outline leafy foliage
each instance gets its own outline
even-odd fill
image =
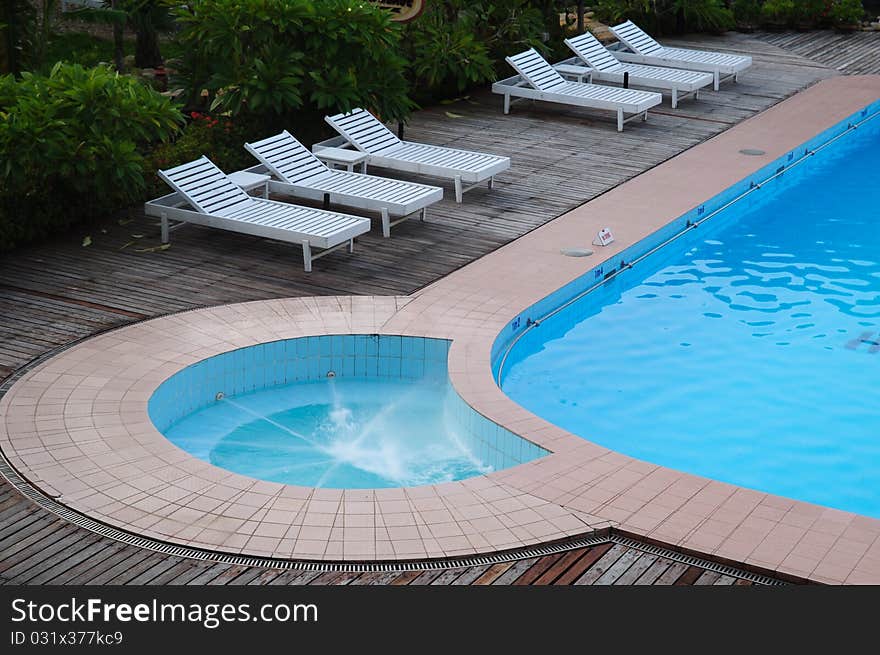
[[[187,124],[175,140],[159,143],[145,158],[144,168],[147,186],[146,197],[153,198],[169,193],[168,185],[157,176],[157,171],[174,167],[206,155],[223,170],[230,171],[248,167],[256,163],[252,156],[242,146],[253,136],[254,129],[228,116],[219,116],[196,112],[191,112]],[[259,136],[266,136],[263,131]]]
[[[177,66],[188,89],[191,103],[204,88],[210,92],[211,109],[252,118],[259,117],[266,132],[281,127],[296,129],[299,122],[318,122],[322,114],[346,111],[357,106],[367,107],[387,118],[404,118],[413,106],[407,95],[403,59],[398,55],[399,27],[391,22],[389,14],[371,4],[352,0],[194,0],[172,10],[182,28],[179,37],[186,55]]]
[[[861,0],[834,0],[831,9],[831,16],[835,27],[839,27],[857,25],[865,17],[865,10]]]
[[[151,143],[167,139],[178,130],[182,117],[169,100],[132,78],[119,75],[105,66],[87,69],[78,65],[58,63],[47,76],[25,73],[19,81],[8,75],[0,79],[0,208],[0,248],[7,248],[133,201],[141,199],[145,187],[142,154]]]
[[[9,0],[0,4],[0,74],[11,73],[16,74],[22,71],[28,65],[33,43],[36,37],[36,14],[33,4],[28,0]]]
[[[604,22],[612,24],[631,19],[647,31],[654,33],[662,33],[692,31],[708,31],[719,32],[732,28],[734,24],[733,12],[720,0],[599,0],[596,10],[597,17]]]
[[[424,14],[417,20],[407,25],[402,45],[408,63],[408,75],[413,95],[417,100],[425,102],[458,94],[471,86],[493,80],[499,71],[508,72],[504,57],[531,47],[545,50],[541,36],[547,32],[547,16],[529,0],[436,0],[428,4]],[[558,13],[552,12],[552,16],[558,21]]]

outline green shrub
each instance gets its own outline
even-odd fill
[[[658,7],[650,0],[599,0],[595,8],[595,15],[598,20],[609,25],[614,25],[627,20],[631,20],[644,30],[650,33],[658,32],[661,28],[662,5]]]
[[[412,96],[420,102],[426,103],[456,95],[472,86],[494,80],[500,72],[506,76],[512,72],[504,60],[505,56],[520,52],[530,47],[545,50],[541,37],[550,31],[546,14],[528,0],[436,0],[428,5],[422,17],[406,26],[401,45],[408,64],[407,72]],[[551,15],[558,25],[558,12],[547,12]]]
[[[721,0],[676,0],[672,5],[672,11],[676,14],[679,28],[686,31],[711,32],[722,32],[734,27],[733,12],[723,5]]]
[[[627,20],[631,20],[650,33],[701,31],[720,32],[734,27],[734,19],[732,11],[726,7],[721,0],[600,0],[596,9],[597,16],[601,21],[612,24]]]
[[[440,3],[430,6],[424,14],[408,28],[403,42],[405,55],[408,62],[407,72],[413,97],[423,104],[435,99],[449,97],[460,93],[469,87],[493,79],[495,71],[487,44],[479,40],[474,31],[472,17],[466,16],[460,20],[448,21]]]
[[[796,7],[794,0],[766,0],[762,8],[762,24],[766,27],[773,29],[779,29],[793,24]]]
[[[119,75],[105,67],[87,69],[78,65],[58,63],[47,76],[25,73],[19,81],[10,75],[0,78],[0,205],[0,249],[50,234],[69,225],[142,199],[145,186],[142,155],[150,144],[168,138],[177,130],[182,117],[169,100],[132,78]]]
[[[818,27],[826,27],[830,25],[831,19],[830,13],[831,11],[832,0],[800,0],[796,5],[793,14],[793,20],[796,26],[800,29],[812,29]]]
[[[243,147],[244,143],[266,135],[256,129],[228,116],[215,116],[199,112],[192,112],[189,116],[190,120],[175,140],[158,144],[145,158],[144,167],[144,174],[147,184],[146,197],[153,198],[172,192],[166,183],[158,177],[157,171],[174,167],[205,155],[223,170],[228,172],[256,165],[257,161]]]
[[[860,23],[866,14],[861,0],[834,0],[831,9],[831,15],[834,26],[840,28],[854,26]]]
[[[0,4],[0,74],[12,73],[17,74],[27,67],[33,44],[36,38],[36,12],[33,3],[29,0],[7,0]]]
[[[249,118],[259,118],[267,134],[284,127],[300,135],[300,124],[321,124],[322,115],[364,106],[388,119],[405,117],[413,106],[407,95],[403,59],[398,55],[399,27],[390,20],[390,14],[374,5],[356,0],[193,0],[172,10],[182,28],[178,38],[187,55],[176,66],[193,100],[203,88],[211,92],[211,109]]]
[[[731,4],[731,8],[737,28],[744,30],[753,30],[760,24],[761,18],[761,0],[734,0]]]

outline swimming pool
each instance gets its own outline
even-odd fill
[[[190,454],[223,469],[267,481],[309,487],[357,489],[414,486],[455,481],[495,471],[543,456],[547,451],[511,433],[473,411],[456,393],[447,379],[448,340],[388,335],[326,335],[271,342],[224,353],[189,366],[165,381],[153,394],[148,405],[151,420],[169,441]]]
[[[875,179],[880,166],[880,118],[852,130],[793,169],[778,168],[780,174],[630,268],[625,264],[605,283],[567,305],[558,301],[533,312],[539,324],[523,332],[504,355],[499,384],[510,397],[545,419],[595,443],[650,462],[758,490],[880,518],[880,187]],[[581,286],[602,280],[603,269],[596,269]]]

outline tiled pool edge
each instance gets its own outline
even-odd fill
[[[880,120],[880,100],[877,100],[782,155],[730,186],[721,193],[704,201],[639,241],[622,249],[611,258],[597,264],[580,277],[573,280],[525,309],[507,324],[493,343],[491,354],[493,376],[499,381],[500,369],[506,353],[534,322],[607,280],[614,274],[631,266],[633,262],[688,229],[737,201],[751,190],[759,188],[774,178],[782,175],[789,169],[806,161],[817,148],[823,147],[868,120]]]
[[[153,424],[162,433],[182,418],[218,402],[220,397],[227,398],[296,383],[324,380],[332,373],[335,379],[353,378],[407,380],[412,381],[427,379],[445,387],[446,408],[455,427],[456,436],[481,463],[497,471],[545,456],[549,452],[485,418],[465,403],[449,381],[447,364],[450,340],[377,333],[373,334],[336,334],[296,337],[232,349],[201,360],[167,377],[153,392],[148,402],[148,413]]]
[[[646,538],[760,568],[824,582],[880,581],[877,522],[809,506],[670,471],[599,448],[544,422],[511,402],[494,385],[490,364],[491,347],[499,331],[524,308],[584,273],[586,262],[560,257],[558,248],[586,237],[609,216],[607,198],[619,191],[638,201],[636,190],[660,169],[684,170],[734,133],[765,137],[775,124],[785,132],[786,110],[810,104],[818,133],[832,108],[864,98],[866,81],[873,100],[880,96],[880,78],[843,78],[816,86],[660,166],[408,298],[314,298],[259,302],[192,312],[125,329],[128,348],[113,340],[91,343],[38,370],[0,402],[5,417],[0,427],[22,437],[18,454],[22,467],[60,477],[68,497],[108,514],[111,520],[147,535],[163,535],[175,542],[237,552],[330,560],[412,559],[498,551],[513,545],[529,545],[612,525]],[[354,493],[287,487],[212,471],[162,446],[159,458],[145,451],[156,433],[145,418],[145,402],[160,377],[223,347],[229,349],[258,341],[331,332],[378,332],[454,339],[449,358],[450,375],[459,394],[480,414],[555,452],[542,460],[462,483],[398,490],[358,490]],[[637,222],[614,225],[619,242],[605,252],[611,259],[649,227]],[[137,506],[145,497],[164,500],[167,506],[146,513],[159,521],[148,520]],[[127,367],[117,387],[106,376],[122,365]],[[611,209],[625,216],[633,208],[622,202]],[[368,517],[372,524],[370,539],[361,539]],[[666,206],[653,195],[646,200],[653,208]],[[12,443],[6,433],[0,435],[4,449]],[[279,526],[297,527],[298,533],[281,532]],[[708,538],[722,532],[736,539]],[[61,442],[66,437],[78,439],[73,446]],[[84,479],[94,487],[77,488]],[[231,525],[245,524],[243,533]]]
[[[586,441],[579,451],[566,432],[520,408],[499,390],[490,369],[498,333],[534,304],[591,270],[589,260],[560,257],[560,247],[586,245],[582,238],[611,223],[618,241],[597,254],[611,262],[624,250],[738,181],[749,177],[843,121],[876,102],[880,94],[880,76],[865,76],[826,80],[595,199],[419,293],[403,315],[411,326],[423,321],[439,322],[446,311],[455,310],[454,323],[465,324],[468,316],[498,326],[498,332],[487,337],[485,324],[471,327],[471,339],[455,341],[451,355],[455,381],[480,412],[566,456],[549,458],[538,466],[527,465],[498,477],[534,494],[614,524],[641,537],[802,578],[831,583],[877,583],[880,579],[880,521],[685,475],[604,450]],[[737,153],[740,149],[759,145],[766,150],[770,164]],[[671,193],[659,182],[670,182]],[[708,172],[703,161],[714,162]]]

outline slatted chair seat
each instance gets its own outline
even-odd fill
[[[691,49],[664,47],[630,20],[610,28],[612,32],[629,51],[615,51],[614,56],[622,62],[681,68],[711,73],[714,78],[714,89],[718,90],[721,82],[727,79],[737,81],[740,73],[751,66],[752,60],[751,56]]]
[[[370,211],[379,211],[381,215],[383,236],[389,237],[391,226],[418,211],[424,220],[427,207],[443,198],[443,188],[358,173],[334,170],[321,161],[286,130],[281,133],[258,142],[245,144],[245,148],[259,160],[278,180],[269,183],[273,192],[327,202]],[[391,216],[398,217],[397,221],[391,222]]]
[[[228,230],[302,245],[305,271],[311,271],[313,260],[347,244],[352,251],[354,238],[369,231],[371,222],[365,218],[256,198],[249,195],[231,181],[214,163],[204,156],[196,160],[170,169],[158,171],[158,175],[174,189],[176,193],[145,203],[145,214],[161,218],[163,244],[168,242],[172,220]],[[318,254],[312,254],[313,247],[325,251]]]
[[[673,108],[677,108],[678,100],[691,94],[697,99],[699,90],[713,83],[713,77],[710,73],[683,69],[658,67],[632,63],[624,63],[615,58],[590,32],[565,40],[566,44],[588,68],[590,81],[594,80],[623,83],[625,78],[632,84],[646,87],[671,91]]]
[[[454,180],[456,201],[461,202],[465,184],[476,185],[488,180],[489,189],[493,188],[494,176],[510,168],[510,157],[488,154],[401,140],[382,123],[368,111],[358,108],[348,113],[325,117],[326,121],[356,149],[369,154],[369,165]]]
[[[652,92],[567,81],[533,48],[505,59],[517,72],[527,86],[512,83],[508,80],[493,85],[493,92],[505,94],[504,114],[509,113],[510,95],[548,102],[553,102],[589,108],[612,110],[617,113],[618,131],[622,131],[624,123],[638,117],[646,121],[648,109],[662,102],[662,95]],[[624,119],[626,113],[634,115]]]

